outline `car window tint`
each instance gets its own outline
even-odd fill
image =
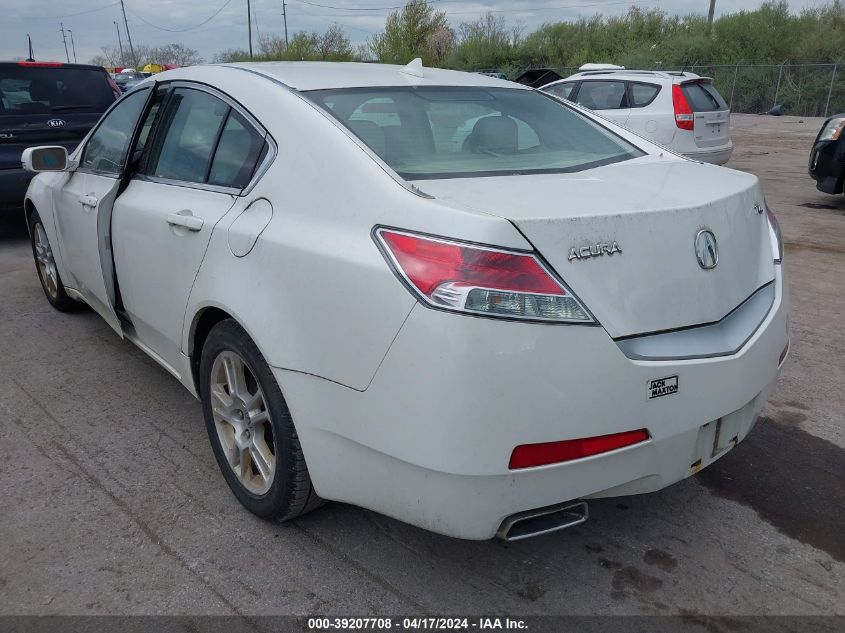
[[[124,165],[129,143],[138,118],[148,97],[149,89],[143,89],[126,97],[112,109],[97,128],[86,144],[80,166],[81,168],[103,173],[118,174]]]
[[[256,167],[265,142],[264,137],[235,110],[231,110],[222,133],[212,163],[207,183],[216,185],[240,188],[245,187],[251,179]]]
[[[727,109],[727,104],[721,96],[711,84],[703,82],[683,83],[682,90],[694,112],[706,112]]]
[[[657,85],[641,83],[630,83],[631,99],[631,107],[642,107],[647,105],[653,101],[660,89]]]
[[[618,81],[583,81],[577,95],[577,103],[594,110],[618,109],[626,107],[625,100],[625,83]]]
[[[163,131],[164,135],[146,171],[150,175],[173,180],[196,183],[205,183],[215,145],[230,108],[225,102],[205,92],[192,89],[180,88],[173,91],[167,103],[162,123],[167,127]]]
[[[575,86],[575,82],[568,82],[566,83],[562,83],[542,88],[542,90],[552,95],[566,99],[569,99]]]

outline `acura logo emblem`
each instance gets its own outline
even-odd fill
[[[705,229],[699,231],[696,235],[694,244],[696,257],[701,268],[707,270],[715,268],[718,262],[718,248],[716,238],[712,231]]]
[[[61,119],[55,118],[47,121],[47,125],[54,128],[58,127],[62,127],[64,126],[66,122]]]

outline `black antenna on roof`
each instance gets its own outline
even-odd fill
[[[35,61],[34,59],[31,38],[29,34],[27,34],[28,44],[28,49],[29,53],[28,57],[26,61],[30,62]]]

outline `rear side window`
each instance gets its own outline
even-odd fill
[[[625,83],[620,81],[583,81],[577,95],[577,103],[593,110],[619,109],[628,107],[627,103],[626,94]]]
[[[194,183],[205,183],[216,143],[229,111],[229,106],[221,100],[207,93],[195,89],[175,89],[167,104],[164,117],[166,132],[148,166],[148,174],[155,176],[175,180]]]
[[[237,112],[231,109],[223,130],[211,167],[208,180],[209,184],[239,188],[243,188],[248,185],[265,147],[265,139]]]
[[[577,84],[574,82],[566,82],[542,88],[543,91],[558,97],[565,99],[570,99],[574,88]]]
[[[660,91],[660,86],[652,84],[640,83],[630,83],[630,93],[631,107],[634,108],[647,106],[652,102]]]
[[[258,165],[269,149],[263,135],[238,112],[221,99],[204,91],[188,88],[175,88],[166,103],[144,166],[143,173],[159,178],[188,183],[205,184],[242,189],[249,184]]]
[[[694,112],[704,112],[722,110],[728,109],[728,105],[712,84],[705,82],[694,82],[682,84],[682,90]]]
[[[26,66],[14,64],[0,64],[0,115],[52,114],[64,112],[101,113],[108,109],[117,97],[108,82],[108,76],[102,70],[67,67],[48,67]]]
[[[149,89],[143,89],[126,97],[111,110],[96,129],[84,147],[80,168],[100,173],[116,175],[120,173],[125,162],[129,144],[138,119],[149,95]]]

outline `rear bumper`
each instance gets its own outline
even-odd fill
[[[728,162],[732,154],[733,147],[732,143],[727,146],[718,148],[714,150],[710,149],[685,152],[683,155],[689,159],[712,164],[722,165]]]
[[[845,145],[836,141],[822,141],[814,144],[810,156],[808,167],[808,173],[816,182],[816,188],[820,191],[830,194],[838,194],[843,192],[843,178],[845,174]]]
[[[727,357],[678,361],[641,361],[628,359],[602,328],[515,323],[455,315],[415,306],[369,387],[363,393],[310,375],[275,369],[296,423],[316,491],[325,498],[350,502],[442,534],[469,539],[490,539],[509,515],[580,498],[652,492],[685,478],[713,462],[746,436],[775,384],[779,369],[779,358],[787,343],[788,303],[784,281],[778,269],[775,302],[762,324],[738,353]],[[641,428],[649,429],[650,440],[609,453],[560,464],[510,471],[507,462],[515,446],[614,433]],[[677,375],[680,390],[672,395],[650,400],[647,385],[651,380]]]
[[[29,183],[34,175],[21,169],[5,169],[0,171],[0,213],[5,213],[19,211],[23,209],[25,196]]]

